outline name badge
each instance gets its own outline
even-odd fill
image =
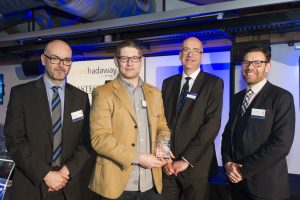
[[[195,100],[197,96],[197,95],[198,94],[194,93],[191,92],[187,94],[186,98],[192,99]]]
[[[251,118],[254,118],[265,119],[266,110],[264,109],[260,109],[252,108],[251,113]]]
[[[72,121],[74,122],[84,119],[83,111],[81,110],[77,110],[79,111],[72,112],[71,115]]]
[[[142,100],[142,108],[146,108],[147,106],[147,102],[144,100]]]

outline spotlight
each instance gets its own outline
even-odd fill
[[[112,35],[105,35],[104,38],[104,42],[109,43],[107,42],[112,42]]]

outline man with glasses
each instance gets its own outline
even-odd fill
[[[162,90],[166,118],[171,132],[171,149],[175,157],[174,163],[168,163],[164,168],[165,174],[163,177],[163,197],[167,200],[176,200],[180,199],[193,200],[209,200],[209,185],[208,180],[209,176],[215,173],[217,169],[217,164],[214,146],[214,140],[218,133],[220,127],[223,95],[223,80],[203,71],[200,66],[204,56],[202,42],[194,36],[183,41],[180,53],[180,57],[183,67],[183,73],[165,79],[163,83]]]
[[[295,111],[293,97],[291,93],[267,81],[266,76],[271,68],[271,52],[267,49],[257,46],[252,46],[247,49],[242,62],[242,74],[247,84],[247,88],[234,95],[230,109],[229,119],[223,134],[222,145],[222,154],[223,164],[232,187],[232,200],[283,200],[289,198],[289,188],[288,173],[286,157],[291,147],[293,141],[295,128]]]
[[[125,40],[118,45],[115,51],[115,56],[114,61],[119,70],[119,74],[116,79],[102,86],[96,88],[93,92],[93,99],[90,124],[91,130],[91,140],[92,146],[97,154],[96,163],[90,185],[91,190],[95,192],[95,199],[107,200],[107,199],[130,200],[159,200],[162,187],[162,173],[161,168],[166,162],[164,159],[156,157],[156,146],[158,141],[168,143],[170,135],[165,118],[162,99],[160,91],[156,88],[148,84],[143,82],[139,75],[142,65],[143,60],[141,47],[135,41]]]
[[[11,194],[11,200],[34,200],[38,199],[53,200],[80,200],[84,199],[82,192],[85,186],[87,189],[87,184],[83,186],[82,179],[82,169],[89,156],[83,143],[83,136],[89,137],[89,100],[87,94],[71,85],[65,82],[72,63],[72,51],[69,45],[63,41],[59,40],[55,40],[48,43],[41,57],[42,64],[45,66],[45,74],[40,78],[34,81],[24,84],[16,86],[11,89],[10,100],[8,105],[4,131],[6,138],[7,149],[16,164],[16,168],[14,172],[12,189]]]

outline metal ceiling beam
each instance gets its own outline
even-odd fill
[[[26,33],[15,34],[1,37],[0,42],[17,41],[36,40],[40,40],[44,38],[48,38],[93,32],[106,31],[112,30],[124,27],[139,27],[137,26],[166,22],[170,22],[171,23],[177,20],[181,20],[187,18],[195,18],[199,17],[199,21],[203,17],[214,15],[218,16],[218,13],[230,11],[235,10],[251,8],[263,6],[267,6],[279,4],[284,4],[289,3],[300,2],[299,0],[263,0],[265,1],[257,0],[235,0],[237,1],[232,1],[201,6],[197,6],[190,8],[157,13],[116,19],[100,21],[82,24],[59,28],[47,29],[39,31]]]
[[[182,34],[196,34],[200,39],[205,41],[225,38],[228,39],[234,38],[243,35],[250,35],[254,36],[257,34],[282,32],[283,33],[290,31],[300,31],[300,8],[294,10],[284,11],[272,13],[268,13],[238,17],[227,18],[221,21],[216,21],[196,22],[190,21],[184,24],[171,26],[153,26],[155,25],[147,26],[146,25],[139,27],[138,32],[129,28],[127,29],[122,29],[120,33],[116,29],[116,33],[112,34],[113,42],[105,43],[103,37],[93,33],[76,35],[78,36],[68,36],[66,39],[73,49],[79,52],[84,52],[95,51],[112,48],[121,40],[128,39],[139,39],[144,43],[153,43],[157,42],[162,43],[166,41],[182,40],[177,35],[183,38]],[[44,48],[47,39],[40,41],[31,41],[26,42],[22,45],[12,45],[4,47],[0,47],[0,53],[6,54],[13,54],[32,55]]]
[[[232,1],[230,0],[179,0],[187,3],[190,3],[198,5],[203,5],[217,3],[228,1]]]

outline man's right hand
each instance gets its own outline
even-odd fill
[[[173,160],[171,160],[175,158],[175,157],[170,149],[169,155],[170,153],[170,157],[167,159],[165,159],[166,163],[163,167],[163,170],[165,174],[169,176],[173,174],[174,173],[173,164],[172,166]]]
[[[161,167],[167,163],[162,159],[160,159],[156,157],[151,154],[141,154],[139,157],[139,159],[138,164],[145,168],[151,169],[152,168],[157,168]]]
[[[169,159],[167,161],[166,159],[166,164],[163,166],[163,170],[165,174],[169,176],[173,174],[174,172],[174,170],[172,165],[172,161],[173,160]]]
[[[242,165],[237,163],[231,162],[227,162],[224,166],[229,180],[233,183],[237,183],[243,180],[242,174],[241,173],[239,169],[240,167],[241,169]]]
[[[49,191],[57,191],[61,189],[65,186],[69,179],[69,178],[66,174],[58,172],[59,171],[50,171],[44,178],[44,180],[46,184],[49,188]]]

